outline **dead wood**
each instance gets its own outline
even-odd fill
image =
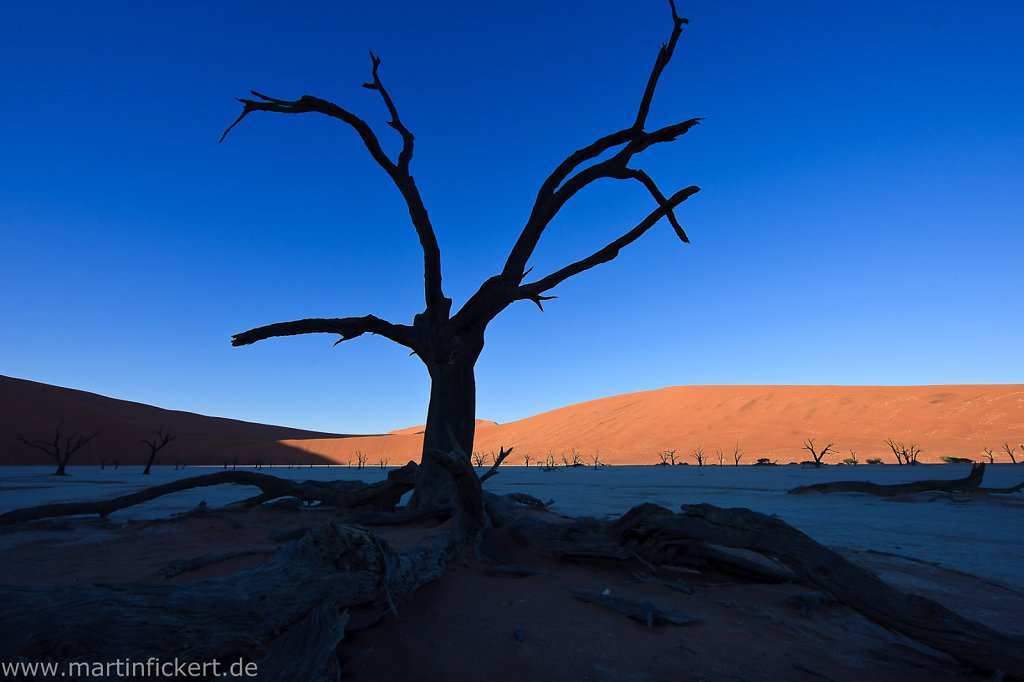
[[[652,513],[633,529],[632,533],[669,539],[688,538],[757,551],[776,559],[793,571],[798,580],[814,585],[884,627],[901,633],[980,669],[993,673],[1000,671],[1020,677],[1024,675],[1024,642],[1013,639],[978,622],[962,617],[930,599],[902,592],[889,586],[873,573],[854,564],[780,520],[745,509],[721,509],[706,505],[685,505],[682,514]]]
[[[175,481],[106,500],[50,504],[14,510],[0,515],[0,526],[26,522],[46,518],[79,515],[97,515],[105,517],[114,512],[179,491],[224,484],[251,485],[260,488],[262,494],[240,502],[245,506],[253,506],[283,497],[292,497],[307,503],[317,502],[340,508],[368,505],[383,509],[393,508],[404,494],[413,488],[416,465],[411,463],[402,468],[389,472],[387,480],[369,485],[361,482],[338,481],[332,482],[308,481],[301,483],[265,474],[245,471],[224,471]]]
[[[236,558],[246,556],[274,554],[275,550],[269,549],[254,549],[250,550],[242,550],[219,554],[209,554],[189,559],[180,559],[172,561],[162,568],[154,572],[157,575],[162,575],[169,578],[190,572]]]
[[[441,576],[455,546],[447,536],[439,536],[433,544],[396,551],[366,529],[331,521],[313,530],[259,566],[221,578],[184,583],[142,583],[121,585],[0,587],[0,660],[140,661],[159,656],[162,660],[219,661],[223,669],[238,659],[257,662],[260,680],[337,680],[339,667],[333,652],[346,631],[370,626],[406,600],[418,587]]]
[[[800,486],[789,490],[788,494],[847,492],[864,493],[881,496],[892,496],[925,492],[960,492],[974,490],[978,490],[984,475],[984,464],[977,464],[972,467],[971,473],[967,477],[951,480],[928,480],[899,484],[885,485],[862,481],[842,481],[822,483],[805,486]]]
[[[649,601],[621,597],[596,591],[569,589],[570,593],[577,598],[585,602],[594,603],[627,616],[632,619],[643,623],[649,628],[661,623],[667,623],[675,625],[684,625],[698,623],[700,619],[675,609],[664,609]]]
[[[882,626],[901,633],[987,672],[1001,671],[1024,677],[1024,643],[955,613],[936,602],[891,588],[873,573],[854,564],[780,520],[745,509],[721,509],[708,505],[684,506],[682,515],[655,505],[648,504],[637,506],[615,521],[580,519],[570,523],[547,523],[524,518],[512,527],[518,538],[538,549],[566,559],[618,561],[629,571],[641,562],[652,574],[668,566],[714,565],[721,570],[749,571],[754,562],[742,561],[727,566],[732,557],[716,549],[731,547],[759,553],[789,574],[792,581],[813,585]],[[749,579],[765,580],[773,571],[765,571],[766,575],[747,575]]]

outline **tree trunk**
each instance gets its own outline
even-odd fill
[[[417,476],[415,490],[410,507],[459,507],[451,466],[453,462],[477,479],[472,469],[470,457],[472,452],[475,430],[475,387],[474,366],[479,353],[478,349],[473,352],[449,353],[445,362],[427,363],[431,380],[431,387],[421,461]],[[448,453],[456,453],[456,458],[449,458],[449,466],[442,465],[439,458]]]

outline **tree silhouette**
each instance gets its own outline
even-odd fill
[[[339,334],[339,343],[371,332],[408,348],[426,365],[431,384],[421,459],[412,506],[475,506],[480,504],[480,484],[471,467],[475,426],[475,364],[483,348],[485,327],[505,308],[518,301],[532,301],[543,311],[543,301],[556,298],[546,293],[569,278],[611,260],[665,217],[681,241],[689,242],[673,211],[700,188],[691,185],[666,197],[646,171],[630,165],[633,157],[654,145],[675,140],[701,121],[697,117],[650,131],[644,129],[659,77],[670,61],[686,20],[679,17],[671,0],[673,28],[668,42],[661,46],[639,104],[635,119],[626,127],[606,135],[568,155],[542,183],[530,214],[500,273],[487,279],[454,315],[451,302],[442,289],[441,255],[432,223],[410,170],[415,138],[402,121],[395,104],[379,77],[380,59],[371,53],[371,81],[362,85],[378,92],[391,119],[387,122],[402,138],[402,148],[394,160],[385,153],[374,130],[361,118],[333,102],[307,95],[295,100],[280,100],[251,90],[254,99],[239,99],[244,109],[220,140],[251,112],[317,113],[337,119],[356,131],[373,160],[389,175],[406,205],[423,253],[425,310],[415,316],[411,325],[393,323],[370,314],[360,317],[302,319],[263,326],[234,335],[231,343],[239,347],[272,337],[314,333]],[[627,180],[639,183],[652,197],[657,206],[621,236],[589,255],[542,277],[530,280],[528,263],[544,232],[563,206],[584,188],[601,179]]]
[[[42,451],[55,460],[58,466],[53,475],[67,476],[65,469],[72,455],[97,436],[99,432],[95,432],[88,436],[77,433],[71,435],[62,440],[60,432],[63,425],[57,425],[52,442],[39,439],[29,441],[20,433],[15,434],[19,441],[28,446]]]
[[[171,441],[175,439],[176,435],[160,426],[156,436],[153,440],[145,440],[141,441],[149,447],[150,452],[143,474],[150,475],[151,467],[159,451],[167,445]]]

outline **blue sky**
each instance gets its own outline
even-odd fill
[[[370,335],[332,348],[333,338],[317,334],[231,348],[230,334],[268,323],[301,318],[374,314],[405,324],[423,307],[420,249],[398,194],[349,128],[322,117],[254,114],[217,144],[250,88],[282,99],[311,94],[338,102],[370,122],[393,154],[400,147],[376,93],[359,86],[369,77],[369,49],[382,57],[381,76],[417,140],[412,169],[441,242],[446,293],[459,305],[503,263],[542,180],[568,153],[631,122],[657,50],[672,28],[667,2],[345,2],[40,2],[5,3],[0,11],[0,235],[0,373],[177,409],[338,432],[376,432],[423,423],[428,391],[426,371],[404,348]],[[541,314],[531,303],[518,303],[492,322],[478,367],[478,417],[506,422],[583,400],[673,385],[1023,383],[1024,254],[1024,3],[908,2],[679,2],[680,13],[691,20],[661,81],[648,121],[652,128],[700,115],[707,119],[676,142],[648,150],[639,162],[667,193],[694,183],[703,189],[678,211],[693,244],[682,245],[663,222],[612,262],[568,280]],[[549,228],[532,262],[540,275],[583,256],[631,228],[652,206],[639,188],[609,181],[578,196]]]

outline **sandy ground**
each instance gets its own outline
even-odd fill
[[[692,587],[692,595],[648,583],[637,583],[607,565],[558,563],[516,543],[502,530],[489,535],[480,561],[462,561],[450,569],[442,579],[423,588],[373,629],[348,634],[339,651],[346,680],[767,680],[956,680],[987,679],[944,656],[888,631],[801,585],[743,585],[726,575],[684,573],[676,575]],[[87,584],[96,582],[187,581],[225,575],[257,565],[287,541],[290,533],[316,525],[333,516],[331,510],[258,510],[175,517],[167,509],[160,519],[138,519],[122,512],[105,521],[84,518],[46,521],[0,530],[0,584]],[[871,549],[888,530],[864,529],[859,547],[838,547],[846,556],[873,570],[898,587],[936,599],[956,612],[1024,638],[1024,594],[1018,581],[990,577],[986,565],[975,564],[974,576],[939,562],[949,537],[932,528],[934,562]],[[891,503],[892,514],[914,523],[916,516],[936,518],[936,529],[972,505],[995,525],[1007,524],[1017,539],[1000,575],[1020,575],[1020,507],[944,500]],[[685,626],[647,626],[571,597],[568,588],[582,588],[647,599],[692,615],[699,621]],[[381,528],[383,536],[398,547],[420,541],[436,530],[427,526],[410,529]],[[489,562],[529,566],[539,573],[522,579],[488,575]],[[169,577],[178,561],[229,553],[233,558]],[[863,501],[846,494],[829,502],[838,518]],[[554,497],[572,488],[566,483],[548,485]],[[615,472],[567,472],[568,477]],[[971,543],[969,527],[963,528],[962,543]],[[233,489],[231,499],[244,497],[243,491]],[[834,546],[821,532],[811,534]]]

